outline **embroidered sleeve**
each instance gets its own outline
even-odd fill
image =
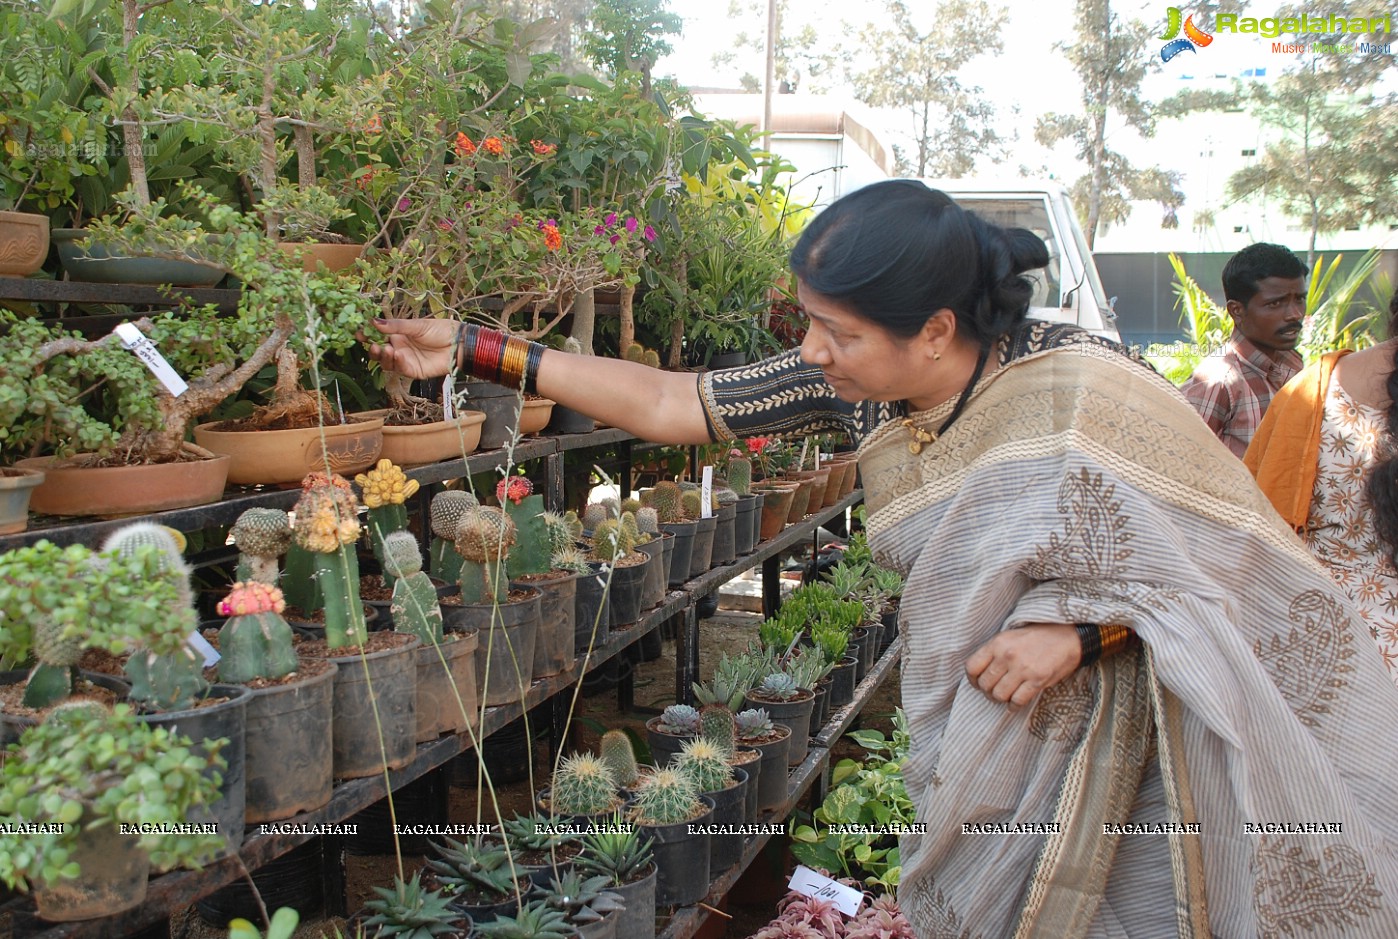
[[[841,401],[825,381],[819,368],[805,365],[800,361],[799,350],[792,350],[751,365],[703,373],[700,380],[700,393],[709,431],[716,441],[758,436],[792,436],[821,432],[846,432],[858,437],[867,430],[860,418],[867,409]]]

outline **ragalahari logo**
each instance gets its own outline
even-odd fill
[[[1194,52],[1196,47],[1208,46],[1213,40],[1213,35],[1204,32],[1194,25],[1192,13],[1188,18],[1183,17],[1181,9],[1173,6],[1167,9],[1167,29],[1159,38],[1166,41],[1160,52],[1162,60],[1167,62],[1184,51]],[[1182,28],[1184,36],[1178,39]]]

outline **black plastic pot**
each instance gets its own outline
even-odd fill
[[[881,641],[880,656],[899,634],[900,620],[900,607],[896,605],[882,612],[881,617],[881,622],[884,628]]]
[[[758,782],[758,812],[762,813],[784,807],[787,801],[788,789],[788,767],[787,756],[791,735],[790,728],[774,723],[774,728],[784,729],[787,734],[779,739],[765,742],[740,741],[739,745],[758,750],[762,753]]]
[[[528,778],[532,749],[524,717],[519,717],[489,736],[480,744],[484,765],[494,785],[517,783]],[[478,785],[478,767],[476,750],[469,750],[450,761],[450,784],[457,788],[476,790]]]
[[[551,434],[575,434],[590,433],[596,429],[596,421],[578,411],[556,403],[552,410],[546,431]]]
[[[642,602],[646,575],[651,559],[647,558],[645,563],[626,566],[616,566],[612,569],[609,592],[609,624],[612,629],[622,628],[638,621],[643,608]]]
[[[477,381],[468,381],[457,386],[458,391],[466,391],[465,409],[483,412],[487,417],[481,425],[481,436],[478,446],[480,450],[496,449],[502,447],[511,440],[518,428],[522,400],[518,391],[493,382]]]
[[[879,658],[879,653],[882,643],[881,639],[883,628],[881,623],[870,623],[864,627],[869,632],[863,652],[866,660],[864,670],[867,675]]]
[[[606,576],[595,571],[590,574],[580,577],[575,588],[575,612],[574,653],[580,655],[585,653],[590,646],[601,646],[607,642],[610,629],[610,597],[607,588]]]
[[[711,554],[711,567],[732,564],[736,559],[736,518],[737,508],[736,503],[721,504],[715,516],[716,523]]]
[[[448,904],[453,911],[463,914],[469,917],[472,924],[492,922],[501,916],[513,916],[519,909],[518,897],[512,893],[504,900],[493,903],[486,903],[478,905],[455,901]]]
[[[774,701],[759,697],[750,692],[745,697],[744,708],[762,708],[767,710],[774,724],[783,724],[792,729],[787,757],[789,765],[797,765],[803,761],[807,753],[814,699],[814,693],[808,689],[800,689],[796,697],[786,701],[778,700]]]
[[[246,707],[245,824],[256,824],[284,819],[325,806],[331,798],[333,787],[332,719],[334,682],[338,666],[329,662],[326,670],[293,683],[250,689]]]
[[[712,565],[712,551],[717,522],[717,517],[694,520],[695,529],[688,573],[689,578],[696,577],[710,569]]]
[[[366,655],[326,656],[339,666],[335,679],[332,730],[334,774],[337,779],[358,778],[376,775],[385,768],[398,769],[411,761],[416,747],[416,650],[421,643],[415,636],[395,633],[399,645]]]
[[[657,730],[655,726],[661,719],[657,716],[646,721],[647,739],[652,758],[652,763],[657,769],[661,769],[669,765],[680,753],[684,743],[695,735],[676,736]]]
[[[512,583],[511,589],[525,591],[526,597],[497,605],[489,603],[448,604],[443,606],[445,628],[451,631],[479,631],[476,657],[477,690],[481,701],[488,706],[519,702],[531,683],[535,644],[540,618],[542,592],[536,587]]]
[[[657,868],[656,901],[657,907],[690,905],[703,899],[708,893],[710,879],[709,858],[709,834],[702,828],[713,823],[713,801],[706,796],[699,796],[707,809],[703,815],[685,822],[654,826],[637,823],[637,828],[652,839],[652,849]],[[690,833],[691,825],[697,829],[695,833]]]
[[[672,523],[660,523],[661,529],[674,535],[674,545],[668,577],[668,586],[672,588],[680,586],[689,580],[694,543],[694,535],[698,524],[691,521]]]
[[[540,619],[535,642],[532,673],[534,678],[551,677],[569,669],[573,665],[574,651],[577,583],[580,575],[555,573],[551,578],[530,578],[522,582],[538,588],[542,593],[540,604]]]
[[[636,546],[636,550],[646,555],[649,559],[646,565],[646,573],[642,590],[642,610],[648,610],[658,605],[663,601],[666,590],[666,573],[664,569],[664,547],[661,539],[655,538],[650,541]]]
[[[870,664],[866,648],[871,638],[868,630],[863,627],[858,627],[851,631],[847,653],[855,657],[857,662],[856,677],[856,684],[864,679]]]
[[[755,500],[750,521],[752,528],[752,543],[754,551],[761,540],[762,509],[765,502],[765,495],[760,492],[749,493]]]
[[[761,761],[761,751],[744,747],[737,747],[737,752],[745,754],[751,753],[754,757],[748,762],[735,764],[735,768],[742,768],[748,774],[748,781],[745,790],[744,823],[749,824],[756,823],[760,813],[759,806],[758,791],[760,783]]]
[[[830,674],[831,679],[829,705],[831,713],[853,701],[857,680],[858,661],[855,657],[847,654],[832,670]]]
[[[754,523],[753,517],[757,504],[757,497],[752,494],[740,496],[735,506],[734,538],[735,542],[735,554],[740,557],[751,553],[754,549],[756,542],[757,527]]]
[[[392,793],[392,812],[388,796],[351,816],[347,821],[357,826],[354,834],[345,837],[345,850],[353,856],[395,854],[395,841],[403,854],[426,854],[430,852],[431,835],[402,833],[395,836],[395,826],[444,826],[448,824],[448,775],[445,767],[440,767],[399,788]]]
[[[712,824],[736,829],[745,823],[746,797],[749,780],[747,772],[743,768],[734,767],[732,771],[735,781],[729,788],[702,793],[713,801],[714,805]],[[710,834],[710,875],[716,877],[737,864],[742,854],[745,836],[737,831]]]
[[[295,909],[304,920],[318,913],[324,906],[324,894],[321,876],[322,838],[316,837],[252,871],[252,882],[270,913],[283,906]],[[259,923],[262,914],[251,886],[243,879],[239,879],[195,902],[199,918],[213,927],[226,928],[232,919],[239,918]]]
[[[616,933],[619,939],[655,939],[656,889],[656,866],[652,863],[646,876],[637,881],[619,886],[610,886],[606,888],[621,895],[625,907],[619,914]]]
[[[0,748],[17,741],[27,727],[39,723],[36,718],[0,711]],[[79,677],[88,680],[94,684],[117,692],[119,700],[125,700],[130,688],[129,683],[120,677],[89,671],[79,671]],[[0,686],[18,685],[26,681],[30,673],[29,669],[14,669],[0,672]]]
[[[446,633],[440,646],[424,644],[419,646],[416,655],[416,743],[430,742],[445,733],[460,733],[479,720],[479,701],[477,692],[475,659],[479,633]]]
[[[659,535],[662,545],[662,591],[661,598],[663,601],[666,591],[668,590],[673,563],[675,543],[675,537],[672,533],[661,531]]]
[[[815,696],[812,712],[810,729],[812,737],[816,736],[829,720],[829,682],[818,683],[814,690]]]

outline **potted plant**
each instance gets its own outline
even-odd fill
[[[544,900],[532,900],[521,905],[515,915],[501,915],[490,921],[476,924],[474,935],[480,939],[565,939],[576,934],[576,929],[568,923],[565,912],[548,905]]]
[[[501,479],[496,487],[497,501],[514,522],[517,535],[509,554],[507,572],[512,581],[538,588],[541,592],[539,625],[534,646],[532,673],[535,678],[554,676],[573,667],[578,579],[592,571],[573,549],[573,534],[562,516],[545,511],[542,495],[533,493],[533,483],[526,476],[510,475]]]
[[[509,853],[499,842],[479,837],[463,842],[444,837],[440,843],[431,843],[435,857],[428,857],[426,865],[436,885],[448,899],[453,908],[469,915],[478,931],[486,923],[517,908],[521,892]]]
[[[224,766],[217,744],[198,748],[172,730],[140,721],[126,704],[109,710],[92,702],[75,702],[57,707],[43,722],[27,729],[0,768],[0,815],[16,824],[0,828],[0,880],[13,889],[34,891],[40,917],[55,921],[81,920],[112,914],[144,902],[148,870],[200,864],[211,859],[225,843],[220,836],[206,833],[162,833],[161,828],[187,824],[195,807],[210,805],[217,796],[217,774]],[[125,825],[136,825],[137,835],[122,832]]]
[[[364,909],[371,915],[361,922],[371,939],[436,939],[441,936],[462,939],[471,933],[472,925],[470,917],[452,909],[447,898],[441,891],[424,887],[420,881],[420,872],[416,872],[407,883],[395,875],[393,888],[373,886],[375,897],[365,902]]]
[[[720,829],[710,833],[710,871],[714,874],[726,871],[735,865],[741,857],[744,840],[741,830],[746,814],[746,793],[749,780],[746,771],[730,764],[731,750],[725,749],[723,745],[702,734],[685,742],[681,752],[672,765],[694,783],[700,794],[709,798],[713,804],[712,824]]]
[[[721,704],[709,703],[700,710],[701,736],[727,754],[727,763],[736,770],[740,770],[747,776],[744,788],[743,822],[756,823],[759,813],[758,797],[762,752],[753,748],[737,746],[736,729],[733,713],[729,708]]]
[[[527,814],[518,814],[502,824],[503,841],[517,872],[528,876],[537,888],[546,886],[549,880],[571,870],[573,859],[581,850],[580,836],[567,819],[545,812],[536,812]]]
[[[678,484],[672,481],[661,480],[647,493],[642,493],[643,504],[655,508],[660,529],[674,536],[674,542],[668,578],[668,586],[674,588],[684,583],[689,579],[692,562],[697,523],[685,517],[682,502],[682,492]]]
[[[684,741],[697,735],[700,727],[700,715],[696,709],[689,705],[677,704],[666,707],[661,715],[648,719],[646,723],[648,745],[656,768],[664,768],[678,755]]]
[[[644,766],[638,764],[630,737],[625,730],[611,729],[604,732],[599,742],[598,756],[608,769],[619,788],[623,790],[632,790],[638,787],[643,777],[653,772],[655,768],[648,764]]]
[[[735,729],[735,743],[758,750],[762,753],[759,775],[759,811],[781,810],[787,803],[787,754],[791,729],[785,725],[774,724],[766,710],[759,708],[741,711],[734,715]]]
[[[602,874],[587,876],[572,869],[560,875],[552,876],[536,887],[536,896],[549,907],[564,914],[565,921],[580,939],[604,939],[617,936],[617,929],[620,924],[620,914],[625,908],[623,898],[609,888],[610,878]]]
[[[627,511],[618,518],[609,518],[598,523],[592,532],[590,558],[610,568],[609,586],[609,625],[612,630],[628,627],[639,620],[645,597],[644,592],[649,565],[661,561],[636,550],[637,541],[641,536],[633,514]]]
[[[777,671],[765,676],[758,685],[745,693],[745,706],[764,708],[772,719],[791,728],[787,759],[789,765],[797,765],[804,760],[807,752],[811,717],[814,701],[814,693],[811,689],[798,687],[794,678],[785,672]]]
[[[651,839],[657,869],[656,906],[679,906],[697,902],[707,896],[709,883],[709,826],[713,813],[713,800],[700,795],[693,781],[674,767],[659,769],[639,790],[630,815],[631,821]]]
[[[582,835],[582,850],[575,860],[575,867],[583,873],[607,877],[609,890],[619,895],[624,903],[616,928],[617,937],[649,939],[655,935],[655,886],[656,870],[649,843],[641,833],[622,824],[620,816],[616,816],[613,823]]]
[[[578,753],[563,758],[554,771],[550,788],[540,792],[538,798],[541,808],[556,815],[571,817],[574,821],[589,822],[610,816],[621,807],[623,801],[617,781],[606,764],[598,757],[589,753]]]

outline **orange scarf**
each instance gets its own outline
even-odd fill
[[[1273,398],[1244,457],[1245,464],[1255,477],[1258,485],[1285,521],[1299,533],[1307,523],[1318,463],[1324,404],[1333,369],[1338,360],[1353,350],[1337,350],[1325,354],[1290,380]]]

